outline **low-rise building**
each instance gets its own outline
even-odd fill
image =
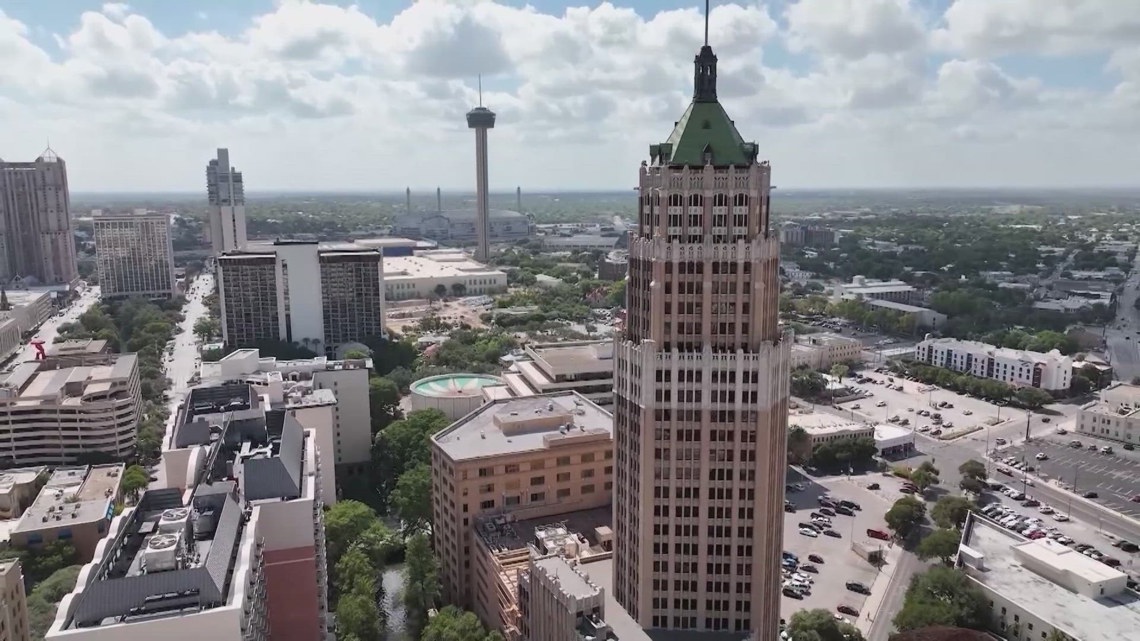
[[[52,641],[104,641],[112,639],[138,639],[244,641],[315,641],[329,638],[332,622],[328,612],[324,520],[324,482],[332,470],[322,464],[315,436],[288,412],[251,418],[235,405],[213,429],[200,430],[186,446],[193,450],[186,475],[192,480],[185,489],[169,488],[146,490],[137,505],[115,517],[90,563],[82,567],[75,589],[61,600],[56,617],[45,638]]]
[[[495,399],[432,437],[433,536],[445,601],[469,607],[486,588],[474,583],[472,551],[475,518],[512,512],[517,519],[534,519],[572,511],[604,507],[611,502],[613,475],[613,421],[610,413],[574,392],[519,399]]]
[[[442,290],[444,296],[482,295],[505,291],[507,287],[507,276],[505,272],[476,261],[467,254],[457,250],[418,251],[414,256],[384,257],[385,291],[388,300],[424,299],[439,296]]]
[[[324,356],[308,359],[287,360],[261,356],[258,349],[241,349],[233,352],[216,362],[200,364],[200,378],[204,385],[238,381],[252,384],[256,394],[268,398],[269,408],[282,408],[302,414],[302,421],[306,428],[316,432],[324,450],[326,458],[337,465],[337,476],[352,476],[366,473],[371,460],[372,433],[369,394],[369,373],[373,367],[370,359],[332,360]],[[326,407],[331,396],[332,401],[331,412]]]
[[[36,498],[40,489],[47,480],[50,475],[48,467],[35,467],[11,469],[0,472],[0,520],[8,520],[20,517]]]
[[[921,293],[914,287],[900,280],[894,279],[888,281],[872,279],[868,279],[863,276],[855,276],[851,283],[842,283],[833,285],[833,299],[838,300],[845,298],[883,300],[887,300],[911,304],[921,303]]]
[[[810,450],[825,443],[860,438],[873,438],[875,434],[874,426],[857,420],[845,418],[828,413],[816,412],[792,413],[788,418],[789,428],[802,427],[810,437]]]
[[[857,339],[838,334],[825,332],[797,335],[791,351],[791,365],[793,369],[799,367],[806,366],[815,369],[827,369],[838,363],[853,362],[858,362],[862,360],[863,344]]]
[[[885,309],[902,314],[905,318],[909,319],[915,329],[938,329],[944,326],[947,320],[947,316],[932,309],[889,300],[870,299],[865,302],[870,309]]]
[[[964,526],[956,564],[985,595],[991,609],[992,631],[1006,638],[1038,641],[1048,639],[1056,630],[1067,638],[1085,641],[1115,641],[1132,637],[1140,626],[1140,602],[1126,590],[1127,574],[1084,555],[1078,551],[1048,538],[1029,540],[975,513],[970,513]]]
[[[55,299],[52,291],[43,288],[33,289],[12,289],[4,290],[0,296],[0,320],[15,319],[21,333],[31,332],[52,316],[56,308],[54,303]]]
[[[519,361],[503,376],[515,396],[526,396],[559,392],[573,391],[600,405],[607,405],[613,402],[613,341],[581,341],[561,343],[531,344],[524,348],[524,352],[531,359]]]
[[[0,641],[30,641],[31,637],[28,609],[21,564],[18,559],[0,560],[0,610]]]
[[[114,515],[115,504],[119,497],[122,475],[125,467],[122,463],[96,466],[57,469],[40,491],[36,499],[24,512],[10,533],[9,544],[18,549],[36,548],[55,541],[64,541],[72,544],[80,560],[85,562],[91,559],[99,542],[106,536],[110,522]]]
[[[796,223],[798,222],[789,221],[782,224],[780,228],[780,244],[792,247],[806,246],[827,247],[836,244],[838,237],[837,232],[833,229],[821,225]]]
[[[921,362],[982,378],[997,380],[1015,387],[1035,387],[1046,391],[1059,392],[1070,390],[1072,376],[1072,358],[1054,349],[1047,353],[1001,348],[985,343],[947,338],[928,338],[915,345],[915,359]]]
[[[600,280],[613,281],[619,281],[625,279],[628,273],[628,251],[624,250],[615,250],[608,253],[598,264],[598,277]]]
[[[71,465],[86,455],[98,453],[122,460],[134,453],[141,407],[140,384],[136,354],[106,354],[104,341],[80,341],[57,344],[45,360],[20,363],[0,379],[0,458],[16,465]]]
[[[874,425],[874,440],[879,454],[885,458],[901,458],[909,455],[915,450],[915,433],[913,428],[886,423]]]
[[[1078,414],[1076,425],[1076,432],[1125,443],[1140,444],[1140,386],[1119,382],[1102,389],[1097,400],[1082,406]]]
[[[620,234],[615,233],[611,235],[591,234],[579,234],[567,236],[559,235],[550,235],[542,237],[543,247],[552,251],[604,251],[608,252],[617,248],[622,237]]]

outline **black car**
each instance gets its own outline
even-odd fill
[[[818,573],[818,569],[813,565],[809,564],[805,564],[798,569],[802,572],[814,573]]]
[[[792,513],[796,512],[796,509],[794,505],[789,504],[785,504],[784,507],[784,511],[788,513]]]
[[[859,612],[851,606],[841,605],[836,608],[838,612],[844,614],[855,617],[859,617]]]
[[[824,564],[824,559],[820,556],[816,554],[810,554],[807,559],[813,563]]]
[[[1122,551],[1129,552],[1135,552],[1140,551],[1140,547],[1136,544],[1131,542],[1125,541],[1119,546]]]
[[[849,516],[854,516],[854,512],[849,508],[841,505],[836,507],[834,511],[838,514]]]
[[[842,507],[857,511],[861,511],[861,506],[857,503],[853,501],[847,500],[841,500],[839,504]]]
[[[836,516],[836,512],[834,510],[825,507],[820,509],[820,513],[825,516],[832,517]]]
[[[879,490],[881,486],[880,485],[879,483],[872,483],[867,486],[868,491],[869,490]]]
[[[1131,451],[1135,449],[1134,445],[1130,443],[1126,443],[1123,445],[1123,449],[1126,450]]]
[[[820,497],[818,500],[818,504],[823,507],[830,508],[834,508],[836,504],[826,498]]]
[[[1097,492],[1093,491],[1088,491],[1084,493],[1083,492],[1082,496],[1087,499],[1097,499],[1099,496]]]
[[[870,588],[861,582],[852,581],[846,583],[847,589],[861,594],[870,594]]]
[[[802,600],[803,596],[797,591],[791,588],[783,588],[782,593],[785,597],[794,598],[792,599]]]
[[[824,535],[835,538],[841,538],[841,534],[833,529],[828,529],[823,531]]]

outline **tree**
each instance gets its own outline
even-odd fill
[[[797,464],[805,463],[811,456],[811,438],[806,429],[798,425],[791,425],[789,428],[787,445],[788,457],[790,463]]]
[[[844,377],[847,376],[850,370],[849,366],[842,363],[836,363],[830,367],[830,374],[837,379],[839,383],[842,383]]]
[[[397,387],[401,391],[407,390],[415,379],[413,372],[407,368],[403,367],[396,367],[383,376],[393,382]]]
[[[811,463],[815,466],[827,469],[847,469],[865,466],[871,462],[878,451],[873,439],[869,437],[839,439],[823,443],[815,447],[811,456]]]
[[[420,638],[421,641],[502,641],[502,636],[496,631],[488,632],[474,613],[461,610],[453,606],[447,606],[438,612],[429,622]]]
[[[987,471],[984,463],[974,459],[970,459],[959,466],[958,470],[963,478],[969,478],[984,481],[987,477]]]
[[[976,495],[980,494],[987,489],[987,485],[984,482],[974,478],[964,477],[959,484],[960,489],[972,493]]]
[[[342,357],[346,360],[363,360],[369,358],[369,354],[364,350],[356,349],[352,349],[346,351]]]
[[[443,299],[447,295],[448,289],[446,285],[440,283],[435,286],[434,291],[435,296],[439,299]]]
[[[415,345],[408,341],[374,337],[367,337],[361,341],[371,350],[374,370],[377,375],[384,376],[397,367],[412,369],[418,355]]]
[[[120,482],[121,491],[130,496],[133,500],[137,500],[141,491],[147,487],[149,483],[149,473],[142,466],[135,464],[125,469]]]
[[[907,591],[902,609],[898,612],[893,621],[898,631],[907,631],[933,626],[945,626],[962,627],[977,630],[985,630],[989,621],[988,600],[965,574],[949,567],[936,566],[923,573],[913,577]]]
[[[368,593],[352,591],[341,595],[337,601],[336,608],[336,619],[339,637],[356,641],[377,641],[381,638],[380,631],[381,618],[373,595]]]
[[[1055,628],[1050,633],[1045,641],[1074,641],[1071,637],[1065,633]]]
[[[793,614],[788,624],[788,638],[799,640],[822,641],[863,641],[862,633],[851,624],[839,621],[826,609],[813,609],[811,610],[801,610]]]
[[[924,491],[931,486],[937,484],[940,478],[931,472],[920,467],[911,473],[910,480],[918,487],[920,491]]]
[[[54,621],[57,611],[57,607],[62,598],[75,588],[81,566],[77,565],[72,565],[58,569],[37,584],[27,596],[30,636],[34,639],[42,639]]]
[[[793,395],[803,398],[812,398],[820,396],[826,388],[826,381],[820,373],[805,367],[793,371],[791,375],[791,387]]]
[[[934,558],[940,559],[947,566],[957,553],[961,536],[960,532],[956,529],[940,528],[930,533],[919,543],[916,552],[920,559],[927,560]]]
[[[405,417],[392,423],[375,436],[372,452],[372,465],[373,485],[381,501],[386,504],[400,476],[407,470],[421,463],[430,463],[430,436],[450,425],[450,420],[440,410],[426,409],[411,412]]]
[[[1089,393],[1093,388],[1093,382],[1089,379],[1082,375],[1076,375],[1072,377],[1070,389],[1070,393],[1074,396],[1080,396]]]
[[[221,325],[220,321],[207,315],[200,318],[193,326],[193,332],[200,341],[204,342],[216,336],[220,335],[221,331]]]
[[[335,567],[344,553],[355,543],[357,539],[378,521],[377,516],[372,508],[361,502],[350,500],[342,500],[333,505],[325,515],[326,548],[331,566]]]
[[[948,495],[940,498],[931,511],[931,517],[940,528],[959,528],[963,525],[972,506],[970,502],[963,497]]]
[[[372,433],[374,434],[389,425],[401,415],[399,407],[400,394],[398,388],[394,382],[384,377],[372,376],[369,380],[369,401]]]
[[[335,566],[334,578],[336,591],[340,594],[346,594],[352,592],[367,594],[374,592],[377,571],[366,551],[359,547],[354,545],[339,559]]]
[[[426,625],[428,610],[434,607],[441,591],[438,573],[438,563],[433,554],[427,534],[419,533],[407,540],[404,569],[405,587],[403,598],[409,624],[417,638]]]
[[[461,282],[456,282],[451,285],[451,292],[454,297],[461,297],[465,295],[466,291],[466,285]]]
[[[1021,387],[1015,394],[1016,399],[1025,407],[1031,409],[1038,409],[1053,401],[1053,397],[1048,393],[1040,389],[1033,387]]]
[[[9,548],[0,552],[0,559],[15,558],[20,559],[25,580],[28,585],[38,584],[60,570],[78,563],[78,555],[74,547],[66,541],[56,540],[34,549],[19,549]]]
[[[404,472],[399,478],[391,495],[390,503],[395,513],[401,520],[405,536],[418,532],[425,531],[430,527],[432,518],[431,487],[431,467],[425,463],[420,464]]]
[[[888,527],[899,538],[907,538],[914,530],[925,518],[925,505],[916,498],[907,496],[898,500],[884,516]]]

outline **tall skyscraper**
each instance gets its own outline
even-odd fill
[[[9,280],[16,277],[35,280],[42,284],[71,284],[78,280],[75,246],[70,222],[69,197],[66,163],[49,148],[33,162],[0,162],[0,280]]]
[[[228,150],[220,147],[217,151],[217,158],[209,161],[206,169],[209,206],[209,230],[212,247],[215,254],[243,249],[247,241],[243,183],[242,174],[230,165]]]
[[[778,632],[790,347],[793,340],[778,329],[778,232],[770,227],[770,166],[758,160],[758,144],[744,141],[717,98],[717,59],[708,43],[707,3],[704,45],[695,59],[693,100],[665,142],[649,146],[650,161],[641,165],[638,223],[630,238],[627,320],[615,346],[615,597],[643,628],[754,632],[757,639],[776,638]]]
[[[171,231],[171,218],[169,214],[137,210],[132,214],[99,214],[93,218],[96,252],[96,262],[102,298],[109,299],[136,296],[155,298],[171,298],[175,293],[175,275]]]
[[[481,79],[480,81],[479,105],[466,114],[468,127],[475,130],[476,138],[476,187],[477,191],[476,214],[476,249],[475,258],[479,261],[486,261],[489,255],[490,225],[488,173],[488,130],[495,127],[496,114],[482,105]]]

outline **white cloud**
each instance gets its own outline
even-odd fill
[[[484,102],[500,115],[491,143],[492,184],[500,188],[623,188],[631,185],[649,144],[665,139],[692,92],[692,58],[701,44],[703,25],[698,7],[645,16],[611,2],[548,13],[475,0],[415,2],[384,24],[368,13],[367,5],[343,6],[296,0],[279,0],[271,10],[222,30],[201,12],[183,32],[164,32],[136,9],[117,3],[79,14],[48,50],[40,26],[0,14],[0,120],[21,125],[0,128],[0,158],[31,157],[48,135],[69,164],[75,190],[199,189],[204,162],[216,146],[229,146],[251,189],[400,189],[404,184],[469,188],[473,182],[471,139],[462,115],[476,102],[475,75],[484,77]],[[943,16],[929,15],[911,0],[797,0],[775,15],[761,3],[740,1],[714,6],[709,28],[719,60],[720,96],[745,137],[759,142],[783,186],[855,186],[1129,181],[1140,158],[1140,50],[1133,36],[1140,18],[1118,8],[1131,2],[1088,0],[957,0]],[[1002,68],[996,56],[1010,52],[1061,55],[1097,51],[1106,55],[1106,91],[1052,87],[1047,77],[1020,77]],[[1048,158],[1052,149],[1089,154],[1061,165]]]

